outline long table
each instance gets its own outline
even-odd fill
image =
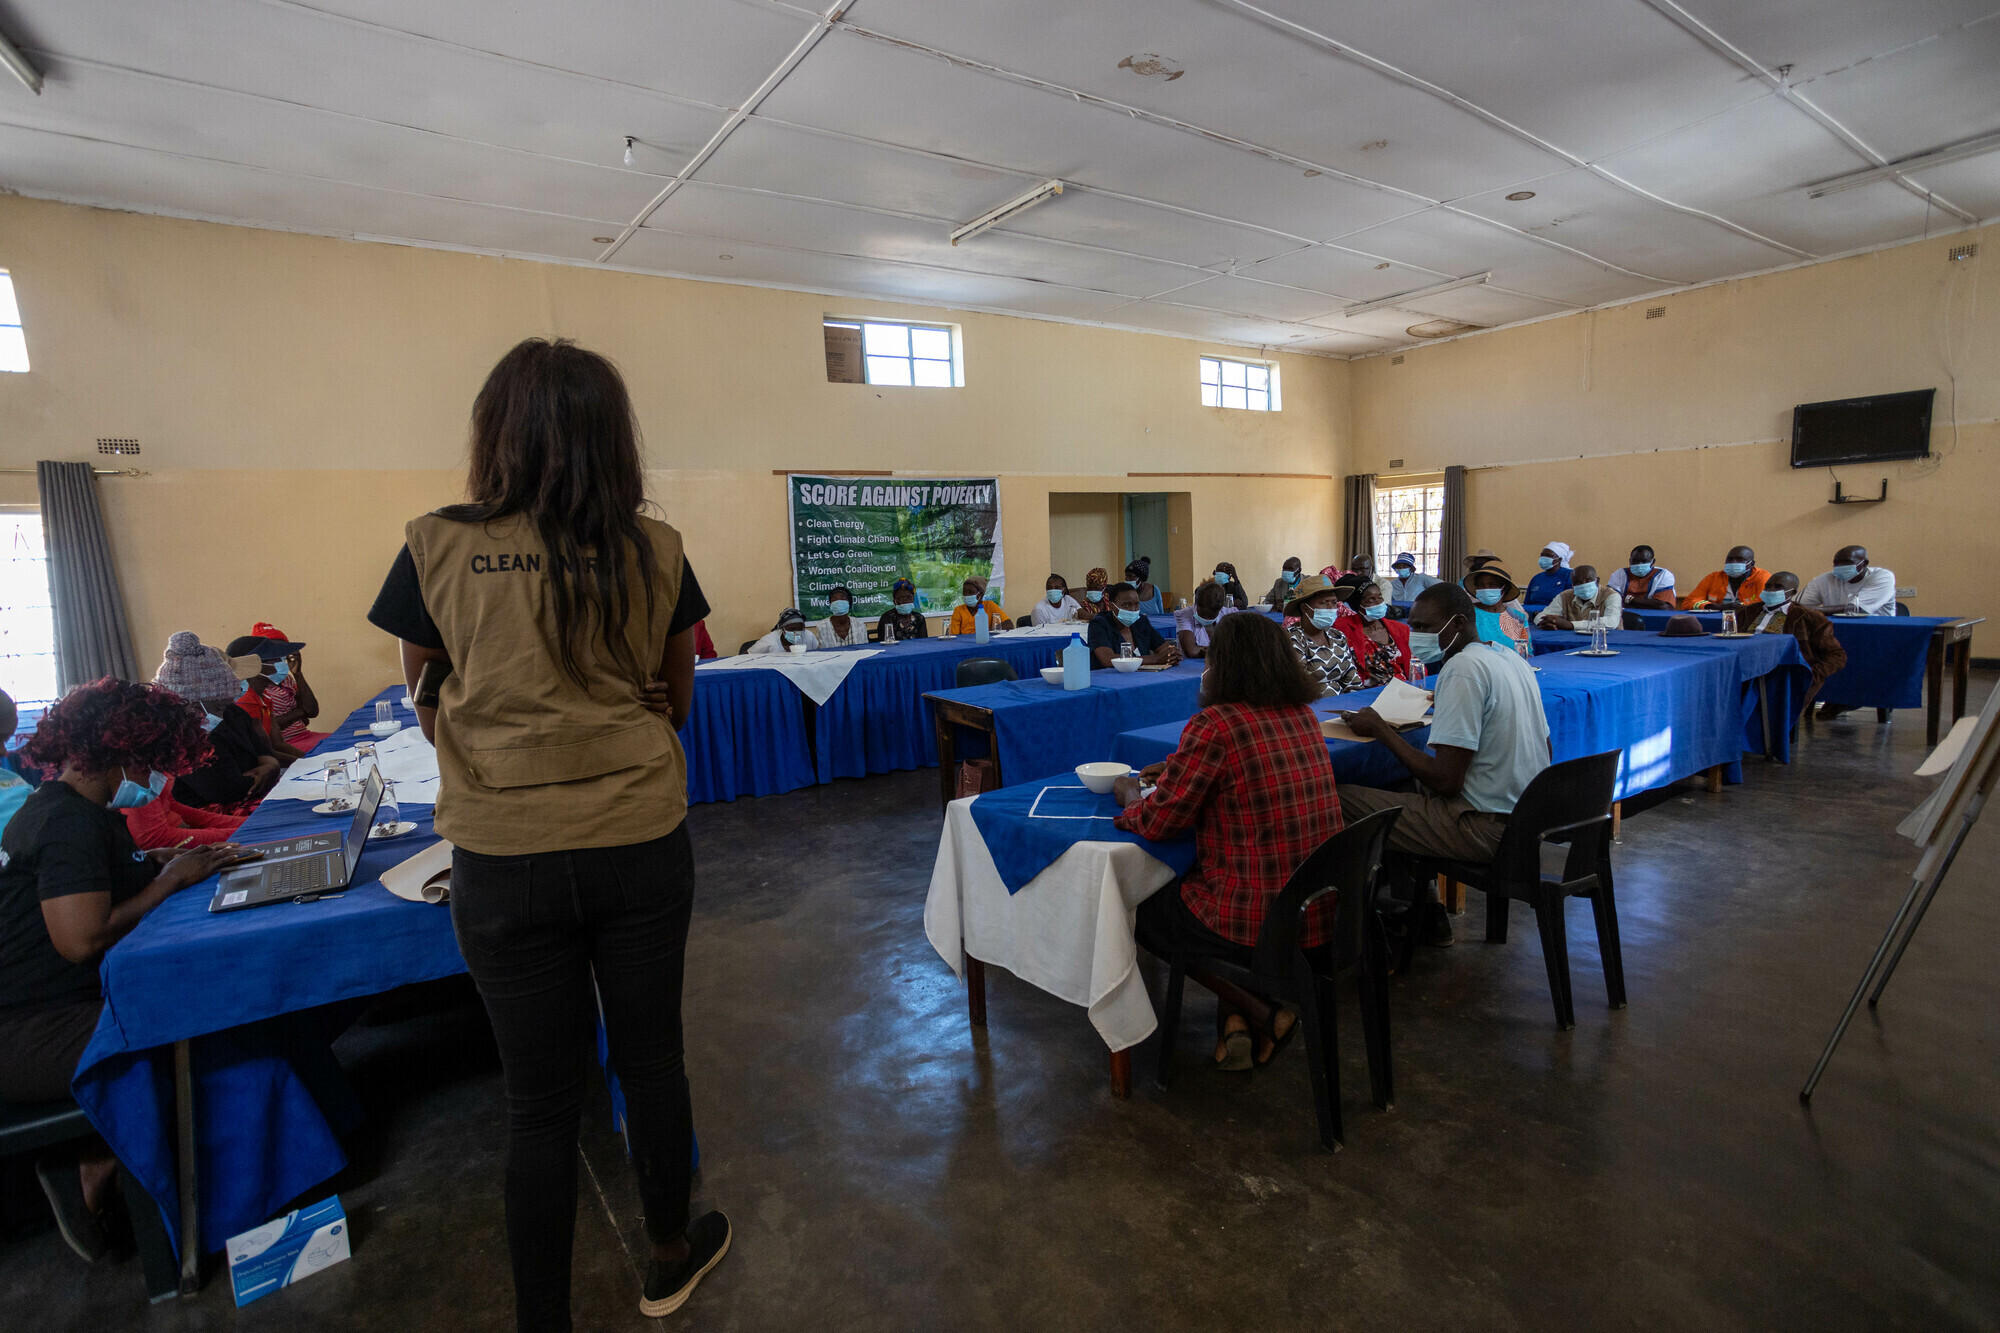
[[[1984,617],[1890,616],[1848,617],[1830,617],[1836,637],[1848,655],[1848,664],[1826,681],[1819,694],[1820,701],[1844,707],[1870,707],[1882,710],[1927,706],[1927,744],[1936,745],[1940,734],[1944,669],[1949,659],[1953,675],[1953,722],[1964,715],[1973,630]],[[1715,630],[1721,622],[1721,612],[1680,613],[1656,610],[1627,611],[1649,630],[1661,629],[1674,614],[1694,614],[1707,630]]]

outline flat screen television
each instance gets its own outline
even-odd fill
[[[1935,389],[1917,391],[1797,405],[1795,409],[1791,443],[1791,467],[1801,468],[1927,457]]]

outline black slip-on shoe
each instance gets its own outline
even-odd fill
[[[688,1256],[678,1264],[670,1265],[654,1260],[649,1262],[641,1305],[642,1314],[656,1318],[675,1312],[686,1302],[699,1282],[728,1252],[732,1235],[730,1223],[723,1213],[715,1210],[691,1223],[685,1232],[690,1248]]]
[[[46,1153],[36,1163],[36,1175],[51,1205],[60,1234],[71,1249],[87,1262],[97,1262],[107,1251],[109,1240],[103,1218],[90,1212],[86,1205],[75,1159]]]

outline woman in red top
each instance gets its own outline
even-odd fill
[[[1413,658],[1409,649],[1407,624],[1387,618],[1388,603],[1381,586],[1371,580],[1359,586],[1351,604],[1357,614],[1341,617],[1335,627],[1346,638],[1360,672],[1370,686],[1386,685],[1391,679],[1412,680]]]
[[[1221,619],[1212,632],[1203,687],[1203,708],[1186,725],[1175,753],[1137,778],[1121,778],[1114,791],[1124,808],[1115,824],[1149,839],[1173,839],[1193,829],[1197,845],[1194,863],[1175,888],[1164,889],[1139,905],[1137,941],[1157,956],[1208,956],[1247,967],[1267,909],[1299,865],[1343,824],[1332,765],[1311,704],[1320,694],[1278,626],[1264,616],[1236,615]],[[1297,1028],[1297,1015],[1194,964],[1187,974],[1219,996],[1217,1064],[1225,1070],[1247,1070],[1254,1064],[1267,1063]],[[1333,902],[1322,899],[1308,915],[1303,943],[1310,949],[1324,944],[1332,924]],[[1141,779],[1157,782],[1153,795],[1139,799]]]
[[[124,809],[122,813],[135,845],[142,850],[167,849],[228,843],[247,816],[223,814],[182,804],[173,799],[173,779],[169,779],[156,798],[144,805]]]

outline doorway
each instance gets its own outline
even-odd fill
[[[1123,497],[1124,517],[1124,558],[1126,564],[1144,555],[1150,562],[1150,580],[1163,591],[1174,587],[1171,553],[1169,501],[1168,493],[1128,493]]]

